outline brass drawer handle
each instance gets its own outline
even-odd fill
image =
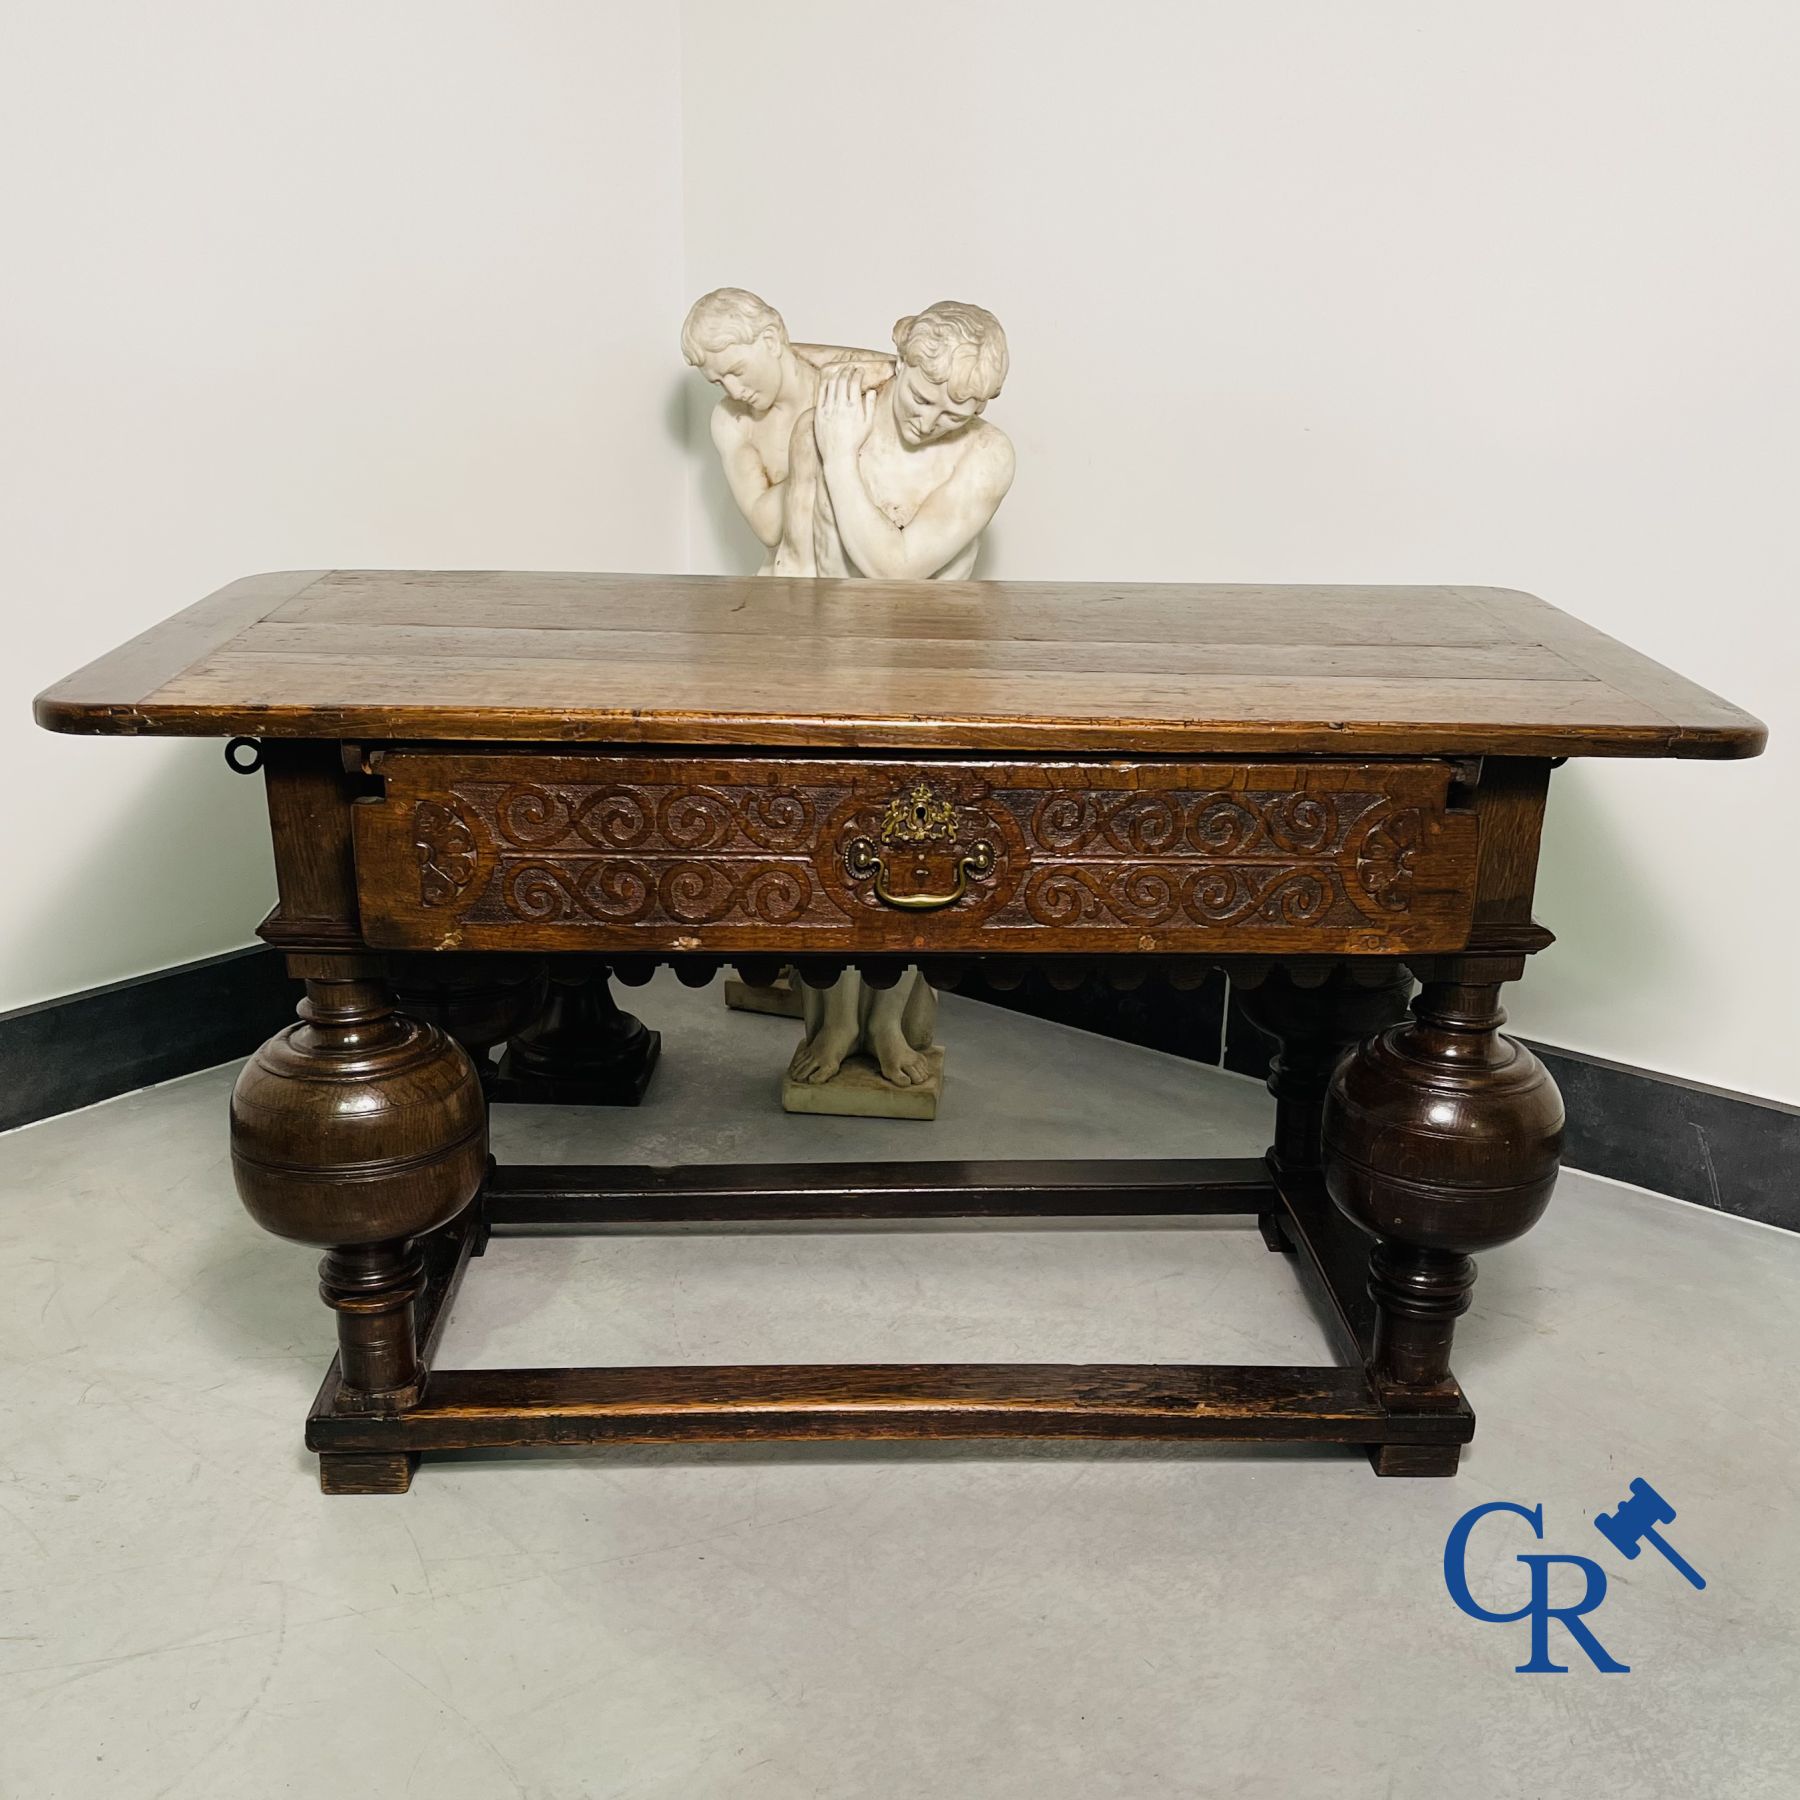
[[[955,885],[948,893],[895,895],[887,885],[887,871],[883,854],[870,838],[860,837],[851,842],[846,853],[846,866],[853,880],[863,880],[873,875],[875,897],[884,904],[897,909],[918,911],[935,910],[953,905],[967,893],[970,878],[984,876],[994,869],[996,858],[992,844],[985,840],[978,841],[969,853],[958,859]]]

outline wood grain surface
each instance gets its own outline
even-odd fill
[[[1762,725],[1725,701],[1528,594],[1493,588],[881,582],[597,574],[343,571],[252,576],[142,635],[39,696],[37,718],[49,729],[89,733],[835,748],[1227,754],[1750,756],[1762,748]]]
[[[1136,1159],[1126,1160],[963,1160],[854,1162],[783,1165],[616,1166],[524,1164],[500,1165],[491,1172],[480,1211],[496,1231],[579,1225],[588,1232],[652,1223],[709,1222],[739,1227],[753,1221],[973,1218],[1162,1217],[1168,1220],[1257,1212],[1271,1206],[1275,1186],[1264,1159]]]
[[[1473,1422],[1453,1415],[1387,1413],[1360,1368],[1221,1365],[841,1364],[433,1371],[425,1400],[390,1420],[317,1410],[308,1422],[308,1447],[331,1451],[426,1450],[677,1441],[999,1438],[1203,1437],[1264,1441],[1349,1442],[1466,1440]]]
[[[581,951],[1072,951],[1398,954],[1460,947],[1468,940],[1476,863],[1476,817],[1449,804],[1450,762],[1240,762],[894,761],[403,750],[373,754],[371,767],[384,792],[355,804],[355,858],[365,939],[385,949]],[[936,814],[916,838],[888,838],[915,805]],[[859,872],[856,845],[880,861],[880,873]],[[980,873],[958,874],[979,851]]]

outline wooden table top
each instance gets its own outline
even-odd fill
[[[1755,718],[1529,594],[1492,588],[886,582],[540,573],[312,571],[255,576],[231,585],[96,661],[38,697],[36,718],[50,730],[86,733],[1026,752],[1737,757],[1757,754],[1766,734]]]

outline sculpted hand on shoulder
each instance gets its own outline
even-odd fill
[[[869,437],[875,416],[875,394],[865,388],[862,371],[854,366],[829,370],[823,376],[814,414],[814,433],[821,457],[827,460],[855,455]]]

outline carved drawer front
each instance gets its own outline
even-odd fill
[[[1392,953],[1456,949],[1467,940],[1474,892],[1475,816],[1450,805],[1448,763],[858,761],[394,750],[371,759],[385,792],[355,807],[355,842],[364,936],[377,947],[618,951],[1117,951],[1228,954]]]

